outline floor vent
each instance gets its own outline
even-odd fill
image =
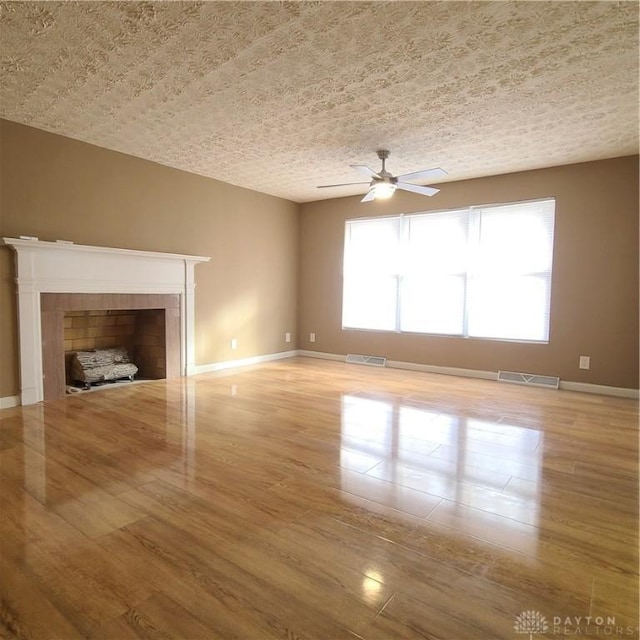
[[[384,367],[386,364],[386,358],[379,356],[364,355],[348,354],[346,357],[346,363],[359,364]]]
[[[542,387],[554,389],[558,389],[560,380],[559,377],[530,374],[518,372],[498,371],[498,381]]]

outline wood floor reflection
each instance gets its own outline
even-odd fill
[[[228,372],[103,390],[34,406],[0,411],[1,508],[0,635],[9,638],[95,638],[125,640],[130,638],[335,640],[421,638],[444,640],[604,636],[638,639],[638,402],[631,400],[299,358]]]

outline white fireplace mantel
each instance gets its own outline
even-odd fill
[[[180,294],[181,338],[181,375],[191,375],[195,370],[194,313],[194,295],[195,289],[194,268],[197,263],[209,261],[211,257],[152,252],[72,244],[67,242],[47,242],[34,239],[2,238],[3,243],[12,247],[16,254],[21,392],[22,405],[33,404],[43,400],[43,380],[40,293],[89,293]]]

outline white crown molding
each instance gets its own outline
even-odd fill
[[[50,242],[20,238],[3,238],[1,242],[15,250],[16,258],[20,361],[21,405],[33,404],[43,399],[43,381],[40,293],[180,294],[181,373],[186,376],[195,369],[195,315],[194,302],[195,288],[194,269],[196,264],[208,261],[209,257],[82,245],[65,242]]]

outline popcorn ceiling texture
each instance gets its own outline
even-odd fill
[[[0,4],[1,116],[7,119],[248,188],[301,202],[365,192],[367,185],[318,191],[315,185],[361,180],[348,164],[364,163],[379,169],[376,148],[391,148],[387,169],[397,174],[440,165],[455,180],[638,153],[638,2],[541,2],[9,2]]]

